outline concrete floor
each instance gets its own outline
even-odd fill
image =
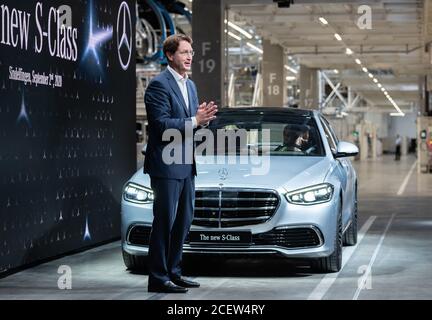
[[[354,163],[359,177],[359,224],[360,232],[358,245],[344,248],[343,270],[336,274],[312,274],[307,268],[279,259],[220,259],[186,260],[185,273],[201,283],[200,288],[190,290],[187,294],[156,294],[147,292],[147,277],[145,273],[132,273],[126,270],[123,264],[119,241],[84,252],[46,263],[12,275],[0,280],[0,299],[147,299],[154,300],[177,299],[268,299],[272,300],[297,299],[432,299],[432,211],[430,207],[432,203],[432,175],[424,174],[418,175],[413,166],[416,160],[413,156],[403,157],[400,162],[395,162],[391,156],[385,156],[377,160],[358,161]],[[57,283],[60,276],[57,269],[62,265],[70,266],[72,273],[71,290],[60,290]]]

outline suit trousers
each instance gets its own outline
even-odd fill
[[[195,177],[191,175],[184,179],[171,179],[151,177],[151,186],[154,192],[153,213],[153,223],[150,237],[148,262],[149,276],[149,285],[157,285],[174,278],[181,277],[181,266],[183,246],[186,237],[189,231],[193,218],[195,195]]]

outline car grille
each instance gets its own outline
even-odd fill
[[[241,190],[226,188],[215,189],[196,190],[195,195],[195,207],[193,225],[207,227],[225,228],[260,224],[266,222],[273,216],[276,211],[280,201],[277,193],[272,190]]]
[[[256,234],[252,234],[252,241],[254,245],[275,245],[287,248],[299,248],[316,247],[322,245],[322,235],[318,229],[309,227],[296,227],[298,228],[274,229],[268,232]],[[133,245],[141,245],[148,246],[150,237],[151,226],[144,226],[138,225],[132,227],[129,233],[128,242]],[[189,243],[189,238],[187,235],[185,243]]]
[[[268,232],[253,235],[253,243],[256,245],[275,245],[288,248],[297,248],[316,247],[322,244],[320,231],[315,228],[307,227],[301,227],[296,228],[274,229]]]
[[[136,245],[149,245],[151,226],[147,226],[137,225],[135,226],[134,226],[130,229],[127,241],[131,244]]]

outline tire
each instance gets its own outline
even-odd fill
[[[312,266],[313,270],[319,273],[328,273],[339,272],[341,268],[342,264],[342,251],[343,241],[342,236],[343,238],[342,231],[342,220],[341,207],[339,210],[337,221],[337,232],[335,237],[334,246],[334,251],[330,256],[316,259],[312,262]]]
[[[145,256],[140,256],[132,255],[123,250],[122,249],[123,260],[125,265],[128,270],[145,270],[147,267],[147,257]]]
[[[357,194],[357,188],[355,192],[355,197],[354,210],[352,219],[351,224],[345,232],[343,236],[343,244],[348,246],[352,246],[356,244],[357,243],[358,225],[358,215]]]

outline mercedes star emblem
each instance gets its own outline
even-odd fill
[[[226,180],[226,179],[228,175],[228,170],[225,168],[221,168],[223,169],[219,169],[218,172],[219,176],[221,180]]]
[[[123,70],[127,70],[131,59],[132,51],[132,24],[131,15],[129,7],[127,3],[123,1],[120,6],[118,13],[117,22],[117,39],[118,55],[121,66]],[[121,50],[124,46],[128,53],[127,59],[121,54]]]

